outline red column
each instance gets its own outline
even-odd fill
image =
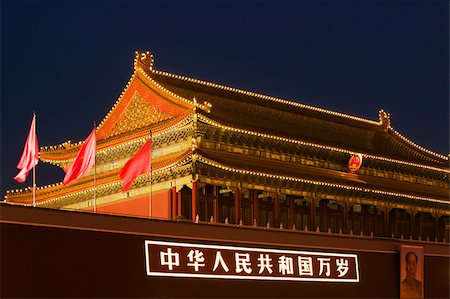
[[[239,224],[240,220],[240,209],[241,205],[240,200],[240,190],[238,189],[237,188],[234,192],[234,196],[235,214],[235,224]]]
[[[416,227],[415,223],[416,225],[415,217],[414,208],[411,212],[410,225],[411,225],[410,232],[410,237],[412,237],[414,239],[416,236]]]
[[[323,227],[321,231],[326,232],[328,231],[329,227],[329,221],[328,208],[328,204],[329,200],[323,199],[319,202],[322,204]]]
[[[368,206],[364,204],[361,204],[362,214],[363,218],[362,223],[362,233],[363,235],[367,235],[368,219]]]
[[[198,184],[195,180],[195,182],[192,182],[192,221],[196,221],[197,211],[198,191]]]
[[[388,236],[389,234],[389,230],[388,213],[388,207],[385,207],[384,214],[384,236]]]
[[[440,230],[439,219],[439,215],[437,214],[435,214],[435,232],[435,237],[437,242],[439,240],[445,238],[445,228],[444,231],[442,233],[442,235],[440,235]],[[446,240],[447,243],[450,240]]]
[[[177,215],[180,216],[182,215],[182,204],[181,191],[179,192],[177,192]]]
[[[416,212],[415,217],[414,215],[415,223],[415,229],[414,238],[418,238],[422,234],[421,229],[421,222],[422,218],[420,212]]]
[[[313,198],[311,198],[310,209],[309,229],[310,231],[314,231],[316,230],[315,223],[315,199]]]
[[[213,186],[213,213],[214,221],[217,223],[219,223],[219,191],[218,186]]]
[[[253,190],[253,219],[252,221],[256,220],[257,227],[260,223],[260,214],[259,203],[258,192],[257,190]]]
[[[348,207],[347,202],[344,202],[342,207],[343,211],[343,227],[342,229],[343,233],[347,233],[348,231]]]
[[[174,218],[177,216],[177,195],[176,188],[174,185],[171,189],[171,212],[172,210],[171,215],[172,213],[171,217]]]
[[[396,209],[392,209],[394,210],[394,213],[391,214],[390,221],[390,225],[393,229],[393,233],[395,238],[399,238],[401,237],[401,233],[400,235],[397,235],[398,229],[397,213]],[[391,224],[393,221],[393,225]]]
[[[295,222],[296,212],[295,206],[296,207],[293,196],[292,198],[291,196],[289,199],[289,207],[288,214],[289,212],[288,221],[289,229],[292,229],[293,226],[296,221]],[[303,229],[301,228],[296,228],[299,229]]]
[[[274,197],[274,227],[278,228],[279,226],[280,228],[280,202],[279,193],[277,192]]]

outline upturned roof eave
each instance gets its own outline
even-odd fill
[[[168,100],[176,102],[186,108],[192,108],[197,105],[202,110],[208,111],[210,107],[208,107],[204,104],[197,103],[194,99],[188,99],[176,94],[165,88],[163,82],[158,82],[158,78],[164,77],[173,80],[181,81],[194,86],[202,86],[210,89],[221,90],[236,94],[258,99],[258,105],[264,105],[264,103],[269,103],[287,107],[298,108],[337,120],[341,119],[346,122],[350,122],[358,124],[367,129],[377,131],[381,131],[383,124],[381,118],[381,110],[379,122],[332,111],[278,98],[273,97],[251,92],[231,87],[191,78],[153,69],[153,56],[148,52],[136,52],[134,67],[134,72],[119,98],[98,127],[98,131],[102,130],[106,123],[110,122],[114,111],[128,89],[132,80],[137,79],[141,80],[146,84],[148,88],[152,88]],[[394,139],[422,155],[438,161],[442,164],[448,164],[448,157],[431,151],[414,143],[393,129],[389,126],[387,132]],[[61,152],[74,151],[81,146],[82,141],[74,144],[66,142],[57,146],[45,147],[41,147],[41,157],[45,160],[59,160],[50,153],[57,152],[59,156]],[[363,148],[350,149],[356,152],[364,151]],[[74,154],[68,154],[66,158],[74,157]],[[264,133],[264,130],[255,130]],[[414,159],[409,160],[414,162]]]
[[[156,136],[170,130],[179,124],[191,118],[192,114],[191,112],[178,116],[163,122],[140,128],[132,132],[128,132],[123,134],[110,137],[97,143],[97,152],[114,149],[112,148],[131,142],[145,138],[149,138],[149,132],[151,131]],[[74,159],[84,142],[82,141],[74,144],[70,143],[65,143],[51,150],[40,150],[40,160],[47,163],[56,164],[64,164]]]

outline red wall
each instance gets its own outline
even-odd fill
[[[102,205],[97,206],[97,213],[131,216],[142,217],[149,217],[159,219],[170,219],[170,189],[166,190],[160,191],[152,193],[151,204],[152,208],[150,214],[149,204],[150,206],[150,195],[145,195],[124,200],[110,204]]]

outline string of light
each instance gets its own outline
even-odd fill
[[[369,193],[373,193],[393,196],[397,197],[401,197],[410,199],[426,201],[437,203],[446,204],[450,206],[450,202],[431,198],[422,197],[401,193],[397,193],[375,189],[358,187],[339,184],[330,183],[321,181],[316,181],[305,179],[287,176],[278,175],[260,172],[249,170],[240,169],[227,166],[198,154],[194,154],[196,159],[204,164],[212,166],[226,171],[231,172],[247,175],[251,175],[270,178],[274,179],[285,180],[303,183],[316,185],[320,186],[324,186],[349,190],[359,191]]]
[[[194,113],[187,116],[168,128],[154,134],[152,138],[157,138],[170,133],[194,121],[197,117],[203,123],[226,130],[295,144],[338,152],[352,155],[357,153],[350,150],[323,145],[262,133],[246,130],[224,125],[201,114]],[[150,70],[152,73],[185,81],[242,94],[283,104],[316,111],[373,125],[380,125],[381,121],[377,122],[332,111],[282,99],[246,91],[234,88],[160,71],[153,69],[151,62]],[[135,62],[135,68],[132,75],[121,94],[105,117],[97,128],[97,130],[101,130],[106,122],[111,116],[127,92],[136,76],[143,75],[151,87],[162,91],[169,96],[191,106],[210,112],[211,104],[205,101],[203,105],[194,100],[189,100],[174,93],[164,87],[151,78],[148,74],[137,62],[139,58],[139,53],[136,53]],[[436,202],[443,203],[448,202],[439,200],[421,197],[417,197],[400,193],[395,193],[373,189],[367,189],[350,186],[333,184],[316,181],[311,181],[312,184],[324,184],[340,188],[370,192]],[[398,160],[369,154],[362,153],[363,157],[383,161],[400,164],[447,173],[450,173],[449,169],[441,168]],[[143,136],[99,150],[98,153],[103,154],[140,143],[142,143],[149,139],[149,136]],[[449,157],[435,153],[420,146],[414,143],[389,126],[393,133],[403,141],[420,150],[441,159],[448,160]],[[71,147],[78,146],[84,142],[83,140],[71,145],[70,141],[56,146],[40,148],[44,151],[58,149],[56,150],[66,149],[67,144]],[[229,169],[229,171],[240,171],[262,176],[274,176],[269,174],[229,168],[218,163],[221,169]],[[53,164],[67,163],[73,160],[73,159],[58,160],[42,159],[43,162],[47,162]],[[7,194],[27,192],[32,189],[29,187],[25,189],[16,189],[12,191],[7,191]],[[39,190],[61,186],[63,183],[58,183],[36,188]],[[210,163],[217,163],[212,160],[204,160]],[[298,179],[286,177],[289,180]],[[89,189],[79,192],[89,192]],[[203,157],[197,156],[201,159],[207,159]],[[299,179],[306,182],[309,180]],[[277,176],[281,178],[286,178],[283,176]],[[151,55],[148,51],[146,55]]]
[[[351,155],[357,154],[356,152],[345,149],[312,143],[278,136],[247,130],[237,128],[225,125],[222,124],[203,115],[199,114],[198,116],[199,120],[206,124],[222,129],[234,132],[265,138],[271,139],[279,141],[297,144],[305,146],[334,151]],[[436,167],[403,161],[364,153],[360,153],[363,157],[390,162],[421,168],[448,173],[450,173],[450,170]]]
[[[242,94],[249,96],[263,99],[272,101],[283,104],[320,112],[332,115],[346,118],[370,124],[375,125],[379,125],[379,122],[374,121],[337,112],[307,105],[296,102],[291,101],[260,94],[239,89],[221,85],[187,77],[166,72],[152,69],[152,72],[156,74],[198,84],[204,85],[206,86],[224,90]]]
[[[182,127],[187,125],[192,122],[193,114],[187,116],[171,126],[166,128],[161,131],[153,133],[152,136],[154,140],[164,136],[172,133]],[[146,141],[150,138],[149,134],[145,135],[129,141],[113,145],[113,146],[97,150],[97,153],[100,154],[106,153],[115,150],[126,147],[131,146],[137,143],[142,143]],[[55,164],[67,163],[75,159],[75,158],[61,160],[57,160],[57,163],[53,160],[47,159],[41,159],[41,161],[46,162],[51,164]],[[79,142],[72,145],[74,146],[84,143],[84,140]]]
[[[191,123],[193,119],[193,115],[189,115],[174,126],[170,127],[165,130],[152,134],[152,138],[156,144],[157,139],[173,133],[178,130],[183,129]],[[146,136],[135,139],[122,144],[118,144],[113,147],[97,151],[97,154],[103,154],[123,148],[124,148],[138,144],[142,144],[146,142],[151,136],[147,135]],[[28,188],[21,189],[7,190],[5,198],[9,195],[22,193],[27,192],[31,192],[31,187],[26,187]],[[42,190],[59,186],[60,186],[64,183],[61,182],[38,187],[35,189]],[[73,160],[72,158],[67,160],[61,160],[57,163],[51,160],[41,160],[41,161],[56,165],[60,163],[67,163]]]
[[[161,168],[145,174],[139,176],[141,180],[144,177],[156,176],[163,173],[172,171],[174,169],[188,163],[192,160],[192,155],[187,155],[183,160],[178,162],[167,165]],[[37,206],[41,206],[53,203],[58,201],[76,197],[89,194],[94,192],[94,188],[92,187],[76,192],[52,198],[47,200],[43,200],[36,203]],[[122,186],[122,182],[119,180],[96,186],[96,192],[99,193],[106,189],[114,187],[114,188],[118,188]],[[28,204],[24,203],[23,206],[32,206],[32,204]]]
[[[374,125],[380,125],[381,121],[378,122],[337,112],[303,104],[296,102],[286,100],[243,90],[208,82],[206,81],[195,79],[162,71],[151,69],[152,72],[158,75],[162,75],[168,77],[203,85],[215,88],[229,91],[246,95],[276,102],[288,105],[294,106],[332,115],[335,116],[346,118]],[[447,160],[450,158],[448,156],[442,155],[431,151],[420,146],[416,144],[399,133],[390,127],[391,130],[403,140],[407,142],[420,150],[439,158]],[[145,75],[149,78],[151,77]]]
[[[321,145],[273,135],[241,129],[224,125],[201,114],[192,114],[183,119],[172,127],[170,127],[153,135],[155,139],[173,132],[181,127],[186,126],[193,121],[193,117],[197,117],[202,122],[209,125],[234,132],[236,132],[265,138],[307,146],[339,152],[351,155],[356,153],[345,149],[344,149]],[[363,154],[364,157],[384,161],[433,170],[448,173],[450,173],[450,170],[424,165],[378,156],[367,154]],[[137,143],[142,143],[148,140],[149,136],[146,136],[124,143],[116,145],[113,147],[98,151],[98,153],[105,153],[133,145]],[[29,192],[30,188],[24,189],[16,189],[11,191],[7,191],[7,194],[12,193],[16,193]],[[39,190],[61,185],[63,183],[58,183],[36,188]],[[61,160],[59,163],[66,163],[74,159]],[[51,163],[54,161],[48,160],[44,160],[42,161]]]

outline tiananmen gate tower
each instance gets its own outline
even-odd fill
[[[450,236],[449,157],[426,149],[409,140],[391,126],[389,113],[380,109],[378,120],[371,120],[154,69],[151,52],[136,52],[133,73],[122,93],[96,129],[96,168],[69,186],[59,183],[37,187],[35,208],[31,188],[8,191],[0,207],[2,232],[2,296],[11,297],[294,297],[367,297],[438,298],[449,297],[449,242]],[[130,190],[123,192],[119,172],[125,164],[151,137],[151,171],[136,177]],[[65,169],[74,159],[84,142],[68,142],[39,148],[40,160]],[[415,254],[417,288],[410,292],[405,283],[412,279],[411,268],[406,268],[410,251]]]

